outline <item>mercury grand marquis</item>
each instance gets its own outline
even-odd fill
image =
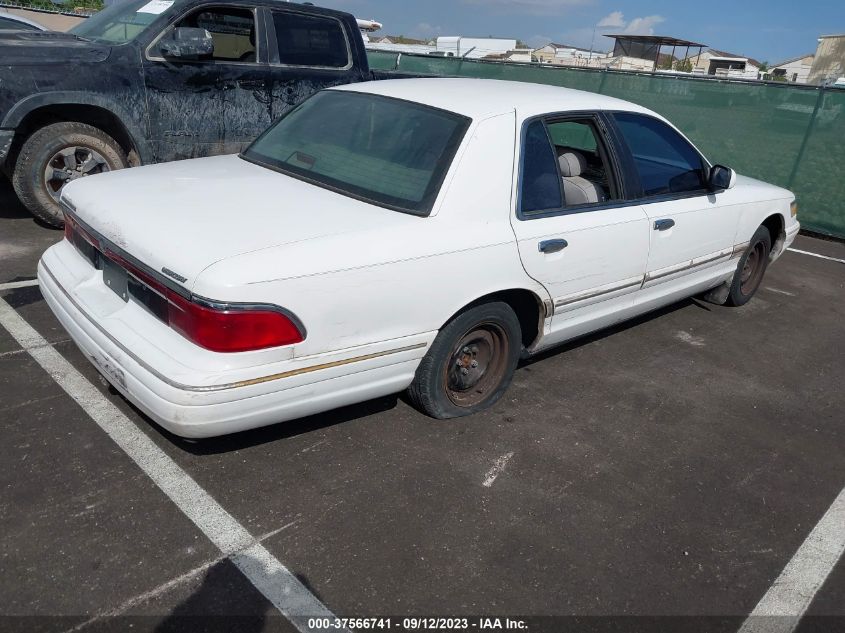
[[[558,87],[473,79],[403,79],[354,84],[321,91],[271,126],[243,153],[116,171],[70,183],[62,192],[66,238],[44,253],[37,272],[46,301],[77,344],[119,392],[166,429],[185,437],[214,436],[292,419],[408,389],[410,401],[426,414],[443,420],[490,408],[506,391],[520,358],[698,293],[716,303],[740,306],[753,297],[768,266],[793,241],[799,229],[793,193],[712,164],[679,130],[658,114],[623,100]]]

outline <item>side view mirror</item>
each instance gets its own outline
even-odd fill
[[[714,165],[711,169],[709,174],[708,183],[711,190],[725,190],[733,188],[736,182],[736,173],[733,169],[720,165]]]
[[[160,40],[159,49],[163,57],[170,59],[195,60],[210,57],[214,52],[214,42],[209,32],[203,28],[177,27],[173,31],[170,37]]]

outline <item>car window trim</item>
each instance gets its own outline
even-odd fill
[[[615,118],[615,114],[633,115],[653,120],[665,125],[680,136],[680,138],[700,157],[705,183],[712,165],[707,158],[683,133],[674,126],[663,119],[647,113],[624,110],[612,110],[605,113],[609,122],[613,127],[616,139],[630,164],[631,177],[635,178],[638,194],[630,201],[647,204],[711,195],[715,193],[706,186],[702,188],[688,191],[661,193],[646,195],[644,191],[633,153],[627,141],[619,128]]]
[[[337,17],[301,10],[292,10],[285,8],[268,7],[266,11],[266,23],[268,46],[268,63],[271,68],[286,69],[306,69],[327,71],[344,72],[350,70],[354,65],[351,47],[345,23]],[[344,40],[346,48],[347,62],[345,66],[330,66],[286,64],[279,61],[279,46],[273,17],[273,13],[281,13],[333,20],[339,24]]]
[[[180,13],[155,37],[145,49],[144,54],[146,60],[154,62],[164,62],[173,64],[174,61],[154,54],[153,50],[164,37],[172,31],[177,23],[189,15],[205,8],[229,8],[241,10],[250,10],[253,14],[254,23],[256,30],[255,47],[256,57],[254,62],[245,62],[233,60],[181,60],[174,63],[185,64],[226,65],[231,64],[252,67],[267,68],[267,62],[261,60],[261,54],[265,48],[261,45],[262,38],[266,42],[266,38],[262,37],[263,33],[258,29],[265,27],[263,18],[259,21],[260,9],[257,5],[246,6],[225,2],[209,2],[195,5]]]
[[[615,142],[605,124],[601,111],[593,110],[567,111],[541,114],[524,119],[520,135],[519,167],[517,189],[516,217],[520,220],[529,220],[618,208],[628,205],[631,201],[625,198],[625,187],[621,176],[622,170],[615,151]],[[563,190],[563,184],[559,163],[555,159],[555,166],[560,184],[563,206],[526,213],[522,211],[522,192],[525,140],[528,127],[538,119],[543,121],[545,131],[551,147],[555,148],[548,129],[549,123],[589,119],[596,135],[597,148],[609,171],[608,182],[618,195],[617,199],[601,202],[567,206]]]

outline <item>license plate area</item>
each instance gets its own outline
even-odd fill
[[[127,271],[116,264],[107,257],[101,257],[104,283],[108,287],[125,302],[128,301],[129,296],[128,287],[128,275]]]

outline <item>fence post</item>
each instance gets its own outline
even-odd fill
[[[602,77],[598,90],[598,94],[603,94],[603,89],[608,72],[609,72],[607,68],[605,68],[602,73]]]
[[[803,139],[794,163],[794,165],[786,185],[787,189],[791,189],[800,164],[803,158],[808,140],[814,129],[817,116],[819,110],[824,96],[825,86],[821,85],[819,88],[819,92],[816,103],[814,108]]]

